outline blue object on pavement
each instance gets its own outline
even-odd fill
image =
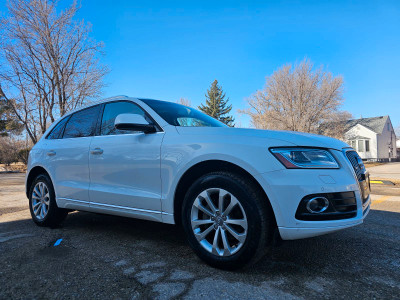
[[[62,240],[63,239],[59,239],[55,242],[54,246],[56,246],[60,245],[60,244]]]

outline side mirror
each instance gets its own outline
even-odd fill
[[[146,121],[144,117],[138,114],[119,114],[115,119],[114,125],[116,129],[120,130],[135,131],[140,131],[146,133],[153,133],[157,131],[157,130],[155,126],[156,125],[150,124]]]

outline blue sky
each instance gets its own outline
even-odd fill
[[[174,101],[182,97],[188,98],[196,106],[203,102],[206,90],[215,78],[219,81],[233,105],[234,114],[244,127],[250,122],[247,117],[238,115],[237,110],[246,107],[245,98],[264,86],[265,77],[283,64],[299,61],[308,56],[316,65],[322,64],[335,75],[343,75],[345,83],[345,102],[343,109],[350,111],[356,118],[390,114],[394,126],[400,125],[400,1],[210,1],[124,1],[82,0],[79,16],[93,25],[92,37],[104,42],[106,55],[103,61],[112,70],[106,79],[108,85],[103,96],[123,95],[149,97]],[[0,8],[4,10],[4,0]],[[60,1],[62,5],[70,2]]]

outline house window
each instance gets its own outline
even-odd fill
[[[351,140],[350,143],[351,147],[354,149],[356,149],[356,141],[355,140]]]
[[[365,151],[368,152],[370,151],[370,145],[369,140],[366,140],[365,143]]]
[[[358,152],[364,152],[364,140],[358,140]]]

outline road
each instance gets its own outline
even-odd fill
[[[372,167],[368,167],[368,170],[370,173],[371,178],[376,178],[395,179],[400,180],[400,162],[391,162],[393,163],[388,163],[381,165]]]
[[[211,268],[200,261],[186,244],[183,233],[174,226],[124,218],[81,212],[71,213],[60,229],[39,228],[31,221],[24,192],[23,174],[0,175],[0,299],[63,299],[143,299],[147,298],[166,299],[307,299],[336,298],[357,299],[398,299],[400,294],[400,196],[373,195],[372,211],[362,225],[332,234],[309,239],[286,242],[272,249],[268,256],[251,268],[233,272],[223,271]],[[63,239],[58,247],[53,246],[58,239]]]

